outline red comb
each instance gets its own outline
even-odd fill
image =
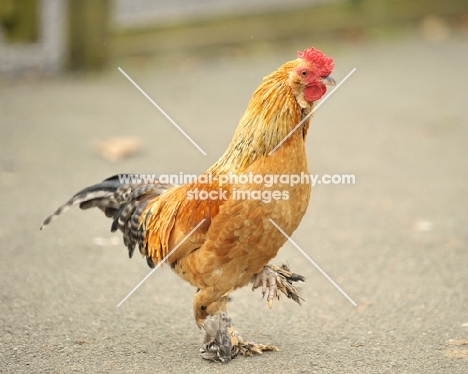
[[[322,77],[330,75],[334,67],[333,58],[327,56],[318,50],[313,48],[309,48],[304,50],[303,52],[297,51],[298,57],[309,62],[313,63],[317,70],[317,74]]]

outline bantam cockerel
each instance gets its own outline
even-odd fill
[[[297,228],[307,208],[311,191],[311,183],[288,184],[283,178],[275,178],[273,183],[257,183],[241,176],[255,176],[256,180],[273,176],[309,175],[305,147],[305,140],[314,104],[326,93],[326,85],[336,84],[330,75],[334,66],[333,59],[313,48],[298,53],[298,59],[287,62],[266,77],[255,91],[226,151],[219,160],[204,173],[205,179],[201,178],[191,183],[176,186],[155,181],[151,183],[121,183],[119,176],[112,177],[79,192],[44,221],[42,228],[70,207],[77,205],[82,209],[97,207],[113,220],[111,231],[121,230],[131,258],[137,245],[151,268],[165,260],[173,271],[196,288],[193,307],[196,324],[205,331],[202,352],[202,358],[227,362],[239,354],[249,355],[278,349],[274,346],[247,342],[239,336],[226,312],[228,296],[235,290],[253,281],[253,288],[261,287],[271,308],[272,299],[279,298],[280,291],[299,303],[301,299],[291,282],[304,279],[286,268],[268,264],[288,238],[272,222],[290,236]],[[195,199],[194,191],[205,191],[205,195],[218,198]]]

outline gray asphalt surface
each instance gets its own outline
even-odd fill
[[[278,345],[281,351],[251,358],[239,358],[226,365],[204,362],[197,353],[202,336],[192,318],[192,289],[166,267],[155,272],[119,309],[116,304],[150,271],[139,255],[129,261],[124,245],[113,245],[109,222],[99,211],[83,212],[76,209],[63,216],[44,231],[38,229],[44,218],[80,189],[119,172],[155,173],[202,172],[221,156],[252,93],[262,77],[295,56],[295,50],[309,46],[302,44],[251,54],[236,53],[208,61],[194,57],[170,61],[130,59],[119,64],[209,154],[204,157],[114,68],[102,75],[42,79],[2,80],[0,87],[0,247],[0,372],[5,373],[206,373],[468,373],[468,347],[461,342],[468,339],[468,170],[467,39],[455,36],[439,44],[430,44],[414,36],[394,41],[348,45],[333,44],[317,46],[336,59],[335,78],[338,82],[355,66],[357,71],[316,113],[307,141],[311,173],[318,174],[355,174],[356,185],[316,185],[307,214],[293,238],[359,305],[355,308],[290,244],[286,244],[275,263],[287,261],[292,269],[308,278],[301,288],[305,301],[301,307],[284,298],[270,310],[258,291],[253,293],[248,288],[234,292],[229,311],[239,331],[247,340]],[[92,142],[114,135],[144,137],[143,151],[114,165],[102,160],[93,149]]]

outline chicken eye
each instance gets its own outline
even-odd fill
[[[307,76],[308,72],[305,70],[301,72],[302,76]]]

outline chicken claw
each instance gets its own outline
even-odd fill
[[[304,277],[300,275],[292,273],[287,265],[283,263],[282,267],[270,264],[265,266],[262,272],[256,275],[253,279],[253,284],[252,291],[261,286],[263,298],[268,291],[267,301],[271,309],[272,307],[273,301],[276,297],[279,301],[280,295],[280,291],[288,297],[292,299],[300,305],[302,299],[299,295],[298,290],[291,283],[295,281],[305,281]]]
[[[225,312],[209,316],[205,319],[204,326],[205,334],[203,342],[203,346],[200,350],[202,357],[207,360],[214,361],[218,361],[226,363],[240,354],[244,356],[251,356],[254,354],[261,354],[265,351],[280,351],[276,346],[260,344],[244,341],[243,339],[234,328],[230,319]]]

